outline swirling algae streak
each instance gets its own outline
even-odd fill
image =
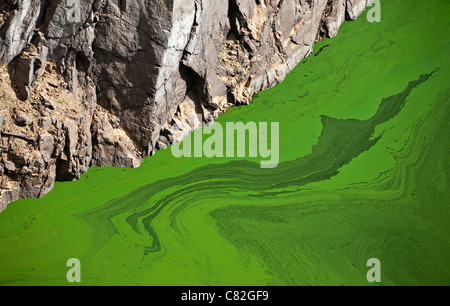
[[[110,216],[126,214],[130,209],[138,209],[144,207],[146,202],[151,207],[140,212],[135,212],[125,219],[136,233],[144,233],[150,236],[152,244],[145,247],[146,252],[161,252],[161,244],[156,232],[151,223],[166,206],[176,201],[183,201],[191,193],[196,193],[206,190],[216,196],[225,196],[233,194],[235,188],[251,197],[274,196],[287,193],[282,187],[301,186],[310,183],[329,179],[333,176],[338,174],[338,169],[347,164],[353,159],[377,143],[380,137],[374,139],[370,139],[377,125],[388,120],[398,114],[412,89],[429,79],[432,74],[422,76],[419,80],[410,83],[404,92],[383,100],[375,116],[366,121],[354,120],[340,120],[322,116],[323,130],[318,143],[313,147],[311,154],[293,161],[280,164],[277,168],[261,171],[258,164],[245,161],[236,161],[225,164],[204,166],[184,175],[159,181],[142,187],[123,197],[113,200],[105,206],[81,214],[79,218],[87,220],[90,225]],[[107,232],[113,235],[118,234],[113,223],[107,222],[108,228]],[[158,198],[158,192],[168,189],[175,191]],[[172,214],[171,225],[176,227],[175,222],[176,215]]]
[[[209,285],[366,285],[367,259],[379,258],[382,264],[382,285],[450,284],[449,175],[449,61],[446,53],[449,47],[449,1],[393,1],[382,1],[383,22],[371,25],[363,17],[355,22],[345,24],[338,37],[318,44],[316,54],[302,62],[281,85],[260,94],[250,106],[234,109],[218,121],[280,121],[280,143],[281,163],[275,169],[260,169],[258,159],[175,159],[166,150],[149,159],[138,169],[93,168],[80,181],[57,184],[54,191],[41,200],[21,200],[9,206],[0,216],[0,284],[66,284],[66,260],[75,256],[82,262],[82,285],[98,284]]]

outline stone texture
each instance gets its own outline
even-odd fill
[[[329,0],[330,6],[330,12],[325,21],[325,25],[327,29],[328,33],[328,37],[334,37],[338,34],[339,29],[345,20],[346,10],[347,7],[346,0],[331,0],[330,2]]]
[[[355,19],[371,1],[359,0],[150,0],[135,1],[113,0],[4,0],[0,6],[0,63],[8,65],[8,73],[2,73],[2,77],[10,77],[17,96],[0,106],[1,145],[0,150],[0,211],[10,202],[21,197],[40,197],[50,190],[56,180],[75,180],[91,166],[112,166],[137,167],[144,158],[182,139],[189,133],[205,124],[209,124],[232,105],[249,103],[255,93],[278,84],[303,58],[311,54],[317,39],[335,36],[344,19]],[[36,85],[38,79],[47,86]]]
[[[23,52],[18,59],[16,67],[14,74],[14,79],[15,83],[18,88],[20,98],[25,100],[28,99],[31,91],[31,88],[42,72],[47,61],[48,52],[48,48],[44,46],[41,46],[38,51],[30,52]]]
[[[1,137],[1,133],[3,125],[6,115],[6,111],[0,111],[0,135]]]
[[[358,16],[362,14],[367,7],[374,1],[372,0],[347,0],[347,15],[350,20],[355,20]]]

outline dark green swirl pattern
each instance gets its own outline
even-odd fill
[[[250,106],[236,108],[221,117],[218,122],[280,122],[280,165],[273,169],[260,169],[259,158],[173,158],[169,150],[159,152],[137,169],[93,168],[77,182],[59,183],[51,193],[39,200],[21,200],[11,204],[0,216],[0,284],[66,285],[67,259],[79,257],[82,267],[82,285],[117,285],[121,284],[180,285],[366,285],[367,260],[374,257],[380,259],[382,266],[382,285],[450,284],[449,168],[450,130],[449,124],[450,76],[448,53],[450,46],[450,6],[447,0],[414,1],[382,1],[382,23],[369,23],[364,16],[354,22],[344,24],[338,37],[318,44],[314,55],[302,62],[281,85],[259,94]]]

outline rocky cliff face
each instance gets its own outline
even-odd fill
[[[312,52],[314,43],[319,39],[335,36],[344,19],[356,19],[369,4],[368,0],[64,0],[2,0],[0,7],[0,125],[1,136],[0,157],[0,212],[10,202],[21,197],[40,197],[50,190],[56,180],[75,180],[91,166],[116,166],[137,167],[143,158],[178,141],[193,130],[211,122],[233,105],[249,103],[255,93],[278,84],[301,60]]]

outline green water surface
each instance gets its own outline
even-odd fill
[[[174,158],[169,150],[158,152],[137,169],[93,168],[77,182],[57,183],[54,190],[42,199],[18,200],[0,214],[0,285],[66,285],[67,259],[79,258],[83,285],[367,285],[368,258],[377,258],[381,261],[382,285],[450,285],[450,211],[449,207],[450,97],[450,2],[446,0],[383,0],[381,23],[369,23],[363,14],[356,22],[346,22],[337,37],[317,44],[313,55],[300,63],[278,87],[259,93],[250,106],[237,107],[221,117],[217,122],[280,122],[280,164],[274,169],[260,169],[259,158]]]

